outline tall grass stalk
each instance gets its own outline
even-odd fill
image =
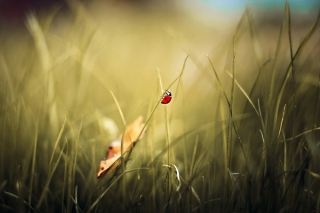
[[[228,163],[228,168],[231,168],[231,157],[233,154],[233,150],[234,144],[232,143],[233,139],[233,128],[232,130],[233,123],[232,118],[233,120],[233,109],[235,82],[235,78],[236,78],[235,74],[235,70],[236,64],[235,66],[236,54],[236,49],[235,45],[236,33],[233,37],[233,41],[232,45],[233,49],[232,60],[232,72],[233,78],[231,83],[230,100],[230,105],[228,131],[228,148],[227,146],[228,152],[228,156],[229,160]]]
[[[73,155],[72,170],[72,186],[76,185],[75,184],[75,178],[76,174],[77,162],[79,147],[80,136],[82,128],[83,122],[83,114],[81,117],[80,126],[79,126],[77,134],[74,141],[74,147],[73,151],[74,151]],[[72,189],[72,190],[69,195],[71,196],[71,194],[75,191],[73,186]],[[70,200],[70,199],[71,198],[67,199]]]
[[[297,59],[301,53],[303,49],[312,35],[315,31],[317,27],[320,17],[320,9],[317,17],[316,20],[309,30],[306,35],[303,39],[292,59],[286,71],[285,77],[281,85],[281,87],[276,99],[275,108],[275,110],[273,122],[273,126],[274,129],[273,134],[275,131],[278,113],[280,105],[280,102],[286,85],[293,68],[293,64]],[[289,10],[287,3],[286,5],[286,10]]]
[[[47,42],[43,31],[42,30],[36,17],[32,12],[27,17],[27,26],[30,32],[33,37],[37,51],[39,57],[43,72],[43,82],[47,84],[46,99],[46,104],[48,105],[50,126],[52,128],[52,132],[57,132],[58,117],[57,108],[55,100],[55,92],[54,81],[52,71],[52,62],[48,48]]]
[[[290,59],[292,68],[291,73],[292,78],[291,82],[293,89],[293,99],[292,103],[293,107],[293,131],[292,133],[293,137],[295,136],[296,132],[296,85],[294,61],[293,60],[294,58],[293,54],[292,39],[292,30],[291,25],[292,27],[291,18],[290,6],[288,2],[286,2],[286,7],[288,7],[287,13],[286,16],[288,23],[288,38],[290,53]]]
[[[58,142],[59,143],[62,136],[63,132],[64,131],[67,118],[67,113],[66,113],[64,121],[59,133],[59,134],[55,142],[51,157],[49,163],[49,167],[51,166],[56,150],[58,146]]]
[[[68,159],[67,155],[63,155],[64,157],[64,166],[63,175],[64,173],[63,180],[62,194],[61,198],[62,196],[61,203],[61,212],[65,211],[64,205],[66,190],[66,186],[68,182],[67,183],[68,167]],[[65,139],[66,153],[70,152],[69,151],[68,141],[66,137]],[[61,153],[63,150],[62,148]]]
[[[35,132],[35,137],[33,150],[32,163],[30,178],[29,186],[30,192],[29,191],[28,203],[30,207],[31,205],[31,201],[33,185],[33,181],[35,173],[35,166],[37,151],[38,135],[38,123],[36,123]],[[29,211],[30,213],[30,208]]]
[[[268,120],[271,116],[268,115],[273,113],[272,109],[273,107],[275,89],[276,90],[275,86],[276,70],[280,59],[281,59],[280,55],[280,51],[282,46],[283,35],[285,30],[286,20],[287,19],[283,18],[279,35],[276,47],[276,52],[275,50],[274,58],[272,66],[270,87],[269,92],[268,100],[267,104],[268,110],[266,110],[266,118],[268,118],[266,121],[265,127],[269,129],[269,123],[269,122],[273,122],[270,125],[272,126],[270,129],[273,127],[275,128],[274,125],[274,120]],[[287,6],[285,6],[284,13],[283,17],[285,17],[286,11],[288,10]],[[273,134],[270,132],[268,132],[268,134]]]
[[[124,126],[124,130],[122,135],[123,137],[121,139],[121,155],[122,157],[125,150],[124,149],[124,144],[123,146],[124,139],[124,135],[128,132],[126,120],[125,119],[122,111],[118,101],[117,100],[113,92],[111,90],[110,92],[115,102],[119,113]],[[123,178],[122,181],[122,192],[123,200],[125,200],[126,191],[126,187],[125,178]],[[124,163],[121,164],[122,168],[122,172],[126,171],[125,170],[125,165]],[[132,139],[130,136],[130,134],[128,134],[131,141],[132,142],[136,139]],[[123,156],[121,160],[123,162]]]
[[[87,212],[92,212],[92,211],[96,205],[97,205],[100,200],[110,189],[120,178],[127,173],[128,173],[140,170],[147,170],[150,168],[137,168],[135,169],[134,169],[122,172],[107,188],[103,191],[104,192],[100,194],[97,200],[95,200],[89,208]]]
[[[46,181],[45,186],[44,186],[38,202],[35,208],[36,211],[39,210],[40,207],[42,203],[45,198],[46,194],[47,194],[49,189],[49,185],[52,179],[53,175],[59,164],[61,158],[63,154],[63,151],[65,147],[67,144],[67,142],[66,141],[62,148],[57,159],[57,160],[52,167],[53,168],[50,168],[49,174]],[[69,178],[71,176],[70,174]]]
[[[169,165],[174,161],[172,160],[171,159],[171,151],[170,147],[171,141],[170,131],[167,107],[165,105],[164,109],[165,123],[166,144],[167,148],[167,165]],[[168,200],[168,204],[166,204],[167,206],[170,202],[170,200],[171,188],[173,187],[171,184],[172,180],[171,179],[171,175],[167,173],[167,177],[165,181],[166,189],[166,193],[165,193]],[[159,83],[161,91],[162,94],[166,93],[165,92],[164,88],[163,90],[163,86],[162,82],[159,68],[157,68],[158,74]]]
[[[167,165],[169,165],[171,164],[170,157],[171,159],[170,150],[170,144],[171,138],[170,133],[169,120],[167,107],[164,107],[165,123],[166,140],[168,149],[167,161]],[[159,83],[162,95],[163,94],[164,94],[166,90],[164,90],[163,86],[160,72],[159,68],[157,68],[158,74]],[[165,106],[167,106],[166,104]]]

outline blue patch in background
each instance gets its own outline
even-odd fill
[[[252,7],[273,8],[284,8],[285,2],[287,1],[275,0],[201,0],[204,4],[212,6],[214,8],[224,10],[239,10],[243,9],[248,5],[252,6]],[[288,1],[291,9],[296,10],[318,10],[320,6],[320,0],[290,0],[292,1]]]

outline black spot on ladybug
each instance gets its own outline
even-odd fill
[[[166,104],[170,103],[171,99],[172,99],[172,95],[170,91],[168,90],[164,93],[166,94],[162,97],[161,104]]]

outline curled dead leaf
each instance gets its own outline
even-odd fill
[[[101,161],[100,162],[99,169],[97,174],[97,178],[101,178],[104,174],[108,174],[115,170],[121,163],[121,159],[129,154],[134,145],[134,143],[144,136],[144,133],[146,129],[147,128],[143,129],[145,125],[142,121],[144,117],[140,116],[129,125],[128,126],[122,137],[121,136],[115,141],[110,144],[106,158]],[[123,148],[124,152],[121,158],[121,138],[123,141]],[[138,138],[140,134],[141,132],[141,134],[140,138]]]

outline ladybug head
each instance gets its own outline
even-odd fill
[[[171,97],[172,97],[172,95],[170,91],[168,90],[166,90],[166,94]]]

